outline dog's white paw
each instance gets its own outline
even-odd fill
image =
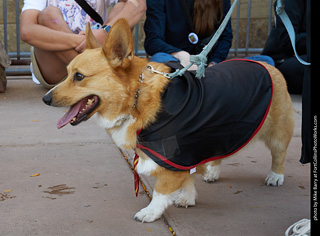
[[[214,182],[214,181],[219,179],[220,174],[221,170],[221,166],[220,165],[216,165],[212,166],[211,165],[207,165],[206,167],[206,171],[204,175],[203,174],[202,179],[206,182],[210,183]]]
[[[272,171],[270,171],[266,179],[265,180],[265,184],[269,186],[279,186],[283,185],[284,179],[284,175],[282,174],[278,174]]]
[[[134,219],[143,222],[152,222],[160,218],[167,207],[173,203],[174,196],[177,192],[170,194],[167,195],[158,193],[154,191],[152,200],[150,204],[145,208],[144,208],[137,213],[134,217]]]
[[[135,214],[134,219],[143,222],[152,222],[160,218],[162,214],[162,212],[159,212],[155,211],[148,206],[149,207],[144,208],[137,213]]]

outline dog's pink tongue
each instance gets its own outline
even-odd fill
[[[78,102],[78,103],[72,106],[71,107],[67,113],[57,122],[57,128],[59,129],[63,127],[69,123],[78,113],[80,111],[81,103],[82,102]]]

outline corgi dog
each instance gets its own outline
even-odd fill
[[[171,68],[162,63],[151,62],[147,59],[134,56],[132,35],[126,19],[120,19],[112,27],[102,48],[87,25],[86,34],[86,50],[73,59],[67,67],[68,73],[66,80],[54,87],[42,99],[48,105],[58,107],[72,107],[58,122],[56,127],[61,128],[67,124],[76,125],[87,120],[95,114],[100,125],[107,130],[117,146],[123,149],[133,149],[140,157],[136,167],[138,174],[154,176],[156,180],[152,200],[149,205],[135,214],[134,219],[143,222],[152,222],[160,218],[167,207],[173,204],[177,206],[186,207],[195,205],[195,200],[197,194],[194,183],[194,177],[189,170],[195,167],[194,163],[179,171],[163,167],[144,150],[145,146],[140,144],[139,132],[147,129],[160,118],[165,119],[159,115],[164,108],[162,97],[167,93],[165,89],[174,87],[173,80],[167,78],[167,74],[173,72]],[[266,185],[277,186],[283,185],[284,180],[284,161],[287,149],[293,133],[294,123],[294,116],[291,99],[287,91],[286,83],[282,75],[277,69],[270,65],[262,63],[264,69],[268,74],[272,83],[272,99],[268,105],[258,128],[242,146],[259,139],[263,141],[271,151],[272,161],[271,169],[265,181]],[[196,174],[202,174],[205,181],[212,182],[219,179],[221,158],[210,158],[196,165]],[[235,149],[224,156],[230,156],[239,150]],[[230,95],[222,93],[218,96],[222,99]],[[175,141],[168,140],[169,145],[176,146]],[[198,127],[195,119],[191,127]],[[222,131],[222,138],[229,135],[226,129],[226,136]],[[223,69],[229,67],[223,61]],[[245,73],[251,73],[250,66]],[[212,67],[222,68],[219,64]],[[192,134],[198,131],[193,129]],[[201,80],[211,79],[206,77]],[[239,63],[234,61],[235,66]],[[171,161],[165,160],[166,164]],[[228,81],[228,76],[224,79]],[[234,72],[238,75],[242,74]]]

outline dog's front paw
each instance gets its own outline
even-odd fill
[[[153,197],[151,203],[145,208],[144,208],[137,213],[134,217],[134,219],[143,222],[152,222],[160,218],[167,207],[173,203],[172,198],[170,194],[168,195],[161,194],[154,191],[153,193]]]
[[[138,221],[145,222],[152,222],[160,218],[162,214],[158,212],[158,213],[154,211],[148,207],[144,208],[137,213],[135,214],[134,219]]]
[[[220,165],[215,165],[213,166],[207,165],[205,174],[202,177],[202,178],[205,182],[210,183],[214,182],[214,181],[219,179],[220,174],[221,170]]]
[[[284,179],[284,175],[282,174],[278,174],[272,171],[270,171],[270,172],[265,180],[265,184],[269,186],[279,186],[283,185]]]

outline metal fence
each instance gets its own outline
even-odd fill
[[[240,9],[241,1],[238,1],[237,5],[236,16],[236,27],[233,33],[235,38],[234,46],[230,49],[229,54],[233,54],[236,56],[239,54],[244,54],[246,55],[252,53],[261,53],[263,48],[251,48],[249,47],[250,39],[249,34],[250,36],[250,26],[251,16],[252,4],[252,0],[248,0],[247,3],[247,13],[246,26],[245,47],[243,48],[239,48],[239,31],[240,13]],[[273,21],[273,6],[274,0],[269,0],[269,4],[268,9],[266,9],[268,12],[267,33],[267,35],[269,35],[272,27]]]
[[[252,20],[251,14],[252,14],[252,0],[243,0],[238,2],[237,6],[232,18],[233,23],[233,31],[234,39],[232,47],[229,52],[229,56],[233,57],[235,56],[253,54],[257,54],[261,53],[262,49],[261,47],[250,47],[251,20]],[[11,58],[14,65],[27,64],[30,58],[30,52],[21,51],[21,45],[19,28],[20,26],[20,22],[19,18],[20,12],[20,2],[22,1],[16,0],[9,0],[11,4],[15,1],[15,19],[16,25],[15,29],[16,45],[16,51],[8,51],[8,19],[7,15],[8,11],[8,0],[3,0],[3,39],[2,41],[6,50]],[[145,56],[146,54],[143,48],[139,47],[139,42],[143,39],[144,35],[141,31],[143,30],[140,23],[140,27],[135,27],[134,48],[135,54],[139,56]],[[268,16],[267,21],[267,34],[270,33],[273,22],[273,4],[274,0],[260,0],[267,3],[268,7],[262,11],[266,11]],[[245,45],[240,47],[240,10],[245,8],[247,14],[246,21],[245,28],[241,31],[245,30],[245,36],[242,35],[242,39],[241,40],[245,42]],[[30,74],[30,69],[19,69],[15,68],[13,69],[9,68],[7,71],[7,75],[24,74]]]
[[[3,43],[4,41],[4,46],[10,57],[19,60],[22,58],[30,58],[30,53],[28,52],[21,52],[20,49],[20,34],[19,30],[20,26],[20,21],[19,17],[20,15],[19,0],[15,0],[15,12],[16,32],[16,52],[8,52],[8,26],[7,7],[7,0],[3,0],[3,28],[4,36]]]

